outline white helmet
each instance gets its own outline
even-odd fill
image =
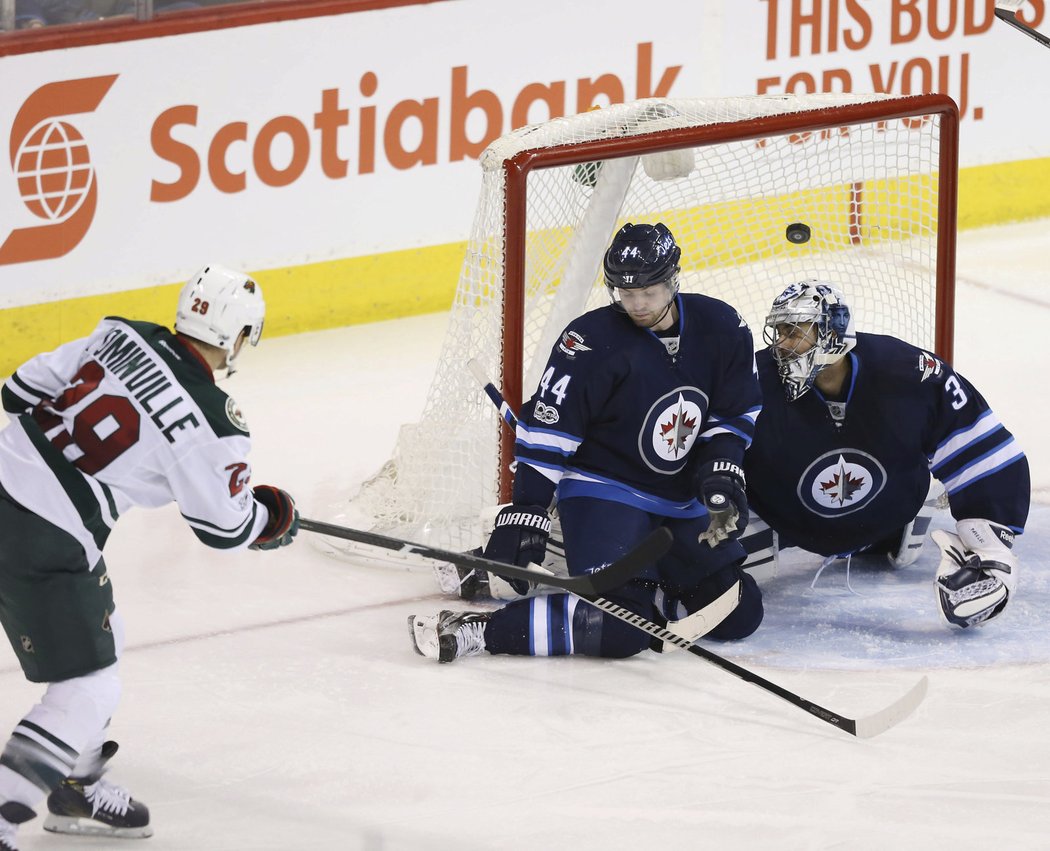
[[[265,313],[265,303],[259,285],[246,275],[215,264],[211,264],[200,269],[182,288],[178,301],[175,325],[176,332],[227,351],[226,365],[228,374],[232,374],[236,344],[242,332],[247,332],[247,340],[254,346],[258,344],[262,331]]]
[[[771,347],[789,401],[799,398],[811,388],[819,371],[841,359],[857,344],[852,314],[842,292],[833,285],[816,279],[808,279],[790,285],[776,298],[766,319],[763,334],[764,342]],[[800,353],[780,347],[777,343],[786,332],[797,326],[811,326],[815,333],[815,343],[807,350]]]

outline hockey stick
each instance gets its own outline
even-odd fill
[[[669,652],[674,649],[687,647],[719,625],[738,605],[741,592],[740,584],[738,580],[715,600],[688,616],[676,621],[668,621],[664,628],[632,611],[603,598],[584,594],[578,596],[600,609],[664,642],[664,647],[657,652]]]
[[[706,635],[731,613],[738,604],[741,591],[739,580],[716,600],[697,611],[677,621],[669,621],[664,628],[642,618],[630,610],[604,599],[579,595],[597,607],[618,618],[634,625],[654,636],[665,640],[664,652],[670,652],[681,645],[665,639],[664,632],[692,642]],[[484,371],[474,358],[468,361],[468,368],[497,409],[502,420],[513,431],[517,425],[517,417],[499,390],[487,377]]]
[[[1013,0],[999,0],[994,11],[996,17],[1027,35],[1046,47],[1050,47],[1050,38],[1044,35],[1017,19],[1016,12],[1023,4],[1024,0]]]
[[[892,704],[876,712],[858,719],[848,718],[804,698],[694,643],[694,639],[671,633],[658,635],[666,644],[686,650],[742,679],[759,687],[849,734],[859,738],[871,738],[889,729],[910,715],[924,699],[928,688],[928,680],[925,675],[906,693]],[[487,378],[476,361],[471,360],[468,365],[475,377],[498,408],[503,419],[512,427],[516,426],[516,419],[510,419],[507,414],[513,415],[498,389]],[[626,618],[620,618],[653,635],[658,634],[649,628],[657,626],[636,615],[638,623]],[[609,611],[596,600],[588,601],[604,610]],[[705,634],[716,623],[700,634]],[[688,618],[678,623],[683,624]]]
[[[569,578],[554,575],[537,566],[522,567],[489,560],[478,556],[435,548],[371,532],[309,519],[300,518],[301,529],[399,552],[410,552],[431,559],[477,570],[483,570],[506,578],[521,579],[554,587],[581,595],[597,595],[607,590],[622,586],[648,564],[657,559],[670,548],[672,536],[667,529],[656,529],[630,551],[609,565],[593,573]]]
[[[872,714],[856,719],[848,718],[800,696],[704,648],[680,638],[669,641],[742,679],[772,693],[824,721],[857,738],[871,738],[889,729],[910,715],[924,699],[928,686],[928,679],[925,675],[906,693],[892,704]]]

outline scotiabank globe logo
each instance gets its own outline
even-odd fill
[[[93,219],[97,201],[97,182],[88,147],[82,135],[67,117],[94,111],[118,77],[111,75],[46,84],[29,95],[15,117],[10,134],[10,159],[18,191],[27,209],[42,221],[40,225],[12,230],[0,248],[0,265],[56,258],[67,254],[83,239]]]

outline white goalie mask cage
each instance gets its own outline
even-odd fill
[[[763,337],[778,365],[779,374],[789,400],[793,401],[808,392],[820,371],[842,359],[856,345],[856,334],[852,312],[842,292],[833,284],[815,279],[808,279],[789,285],[775,300],[765,321]],[[794,337],[799,341],[810,339],[813,345],[800,352],[777,344],[782,337]],[[792,335],[791,331],[800,331],[804,333]]]
[[[247,275],[216,264],[209,264],[192,276],[182,288],[177,305],[175,328],[177,332],[226,351],[226,366],[228,374],[233,374],[236,354],[236,344],[242,332],[247,331],[247,341],[253,346],[257,345],[261,337],[265,315],[265,304],[260,286]]]

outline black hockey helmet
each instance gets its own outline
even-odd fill
[[[627,223],[615,235],[605,255],[603,264],[605,284],[611,291],[616,288],[642,288],[666,282],[674,296],[677,291],[681,251],[669,229],[662,222],[652,225]]]

